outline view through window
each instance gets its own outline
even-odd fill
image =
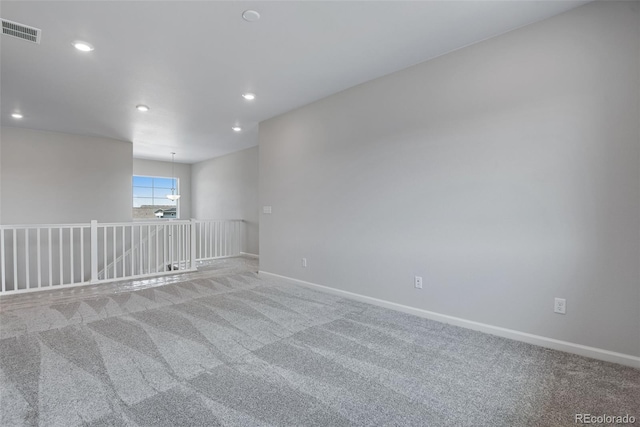
[[[166,196],[171,193],[172,183],[175,183],[176,194],[179,194],[178,189],[178,179],[163,177],[133,176],[133,219],[151,219],[178,218],[178,201],[170,201]]]

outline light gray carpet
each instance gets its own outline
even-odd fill
[[[34,304],[5,302],[0,313],[0,405],[2,426],[221,426],[574,426],[574,413],[633,415],[640,419],[640,370],[574,356],[455,327],[258,277],[250,261],[236,269],[185,276],[188,281],[118,293],[114,287],[106,294],[37,297]]]

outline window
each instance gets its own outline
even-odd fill
[[[172,186],[176,190],[176,194],[178,194],[179,183],[177,178],[138,176],[133,176],[133,219],[149,219],[178,218],[179,201],[170,201],[166,196],[171,193]],[[175,183],[175,186],[171,185]]]

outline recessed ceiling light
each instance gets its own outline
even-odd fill
[[[242,94],[242,97],[247,100],[254,100],[255,98],[255,94],[251,93],[246,93]]]
[[[232,130],[236,132],[240,132],[242,129],[242,128],[238,126],[234,126],[233,128],[232,126]]]
[[[141,104],[136,106],[136,109],[142,112],[146,112],[150,110],[151,109],[147,106]]]
[[[257,11],[253,10],[247,10],[243,12],[242,16],[245,21],[252,22],[258,21],[260,19],[260,15]]]
[[[73,45],[76,49],[81,51],[84,52],[89,52],[94,50],[94,47],[90,44],[86,42],[80,41],[75,41],[74,40]]]
[[[17,119],[22,119],[23,117],[23,115],[19,113],[12,113],[11,116],[12,118]]]

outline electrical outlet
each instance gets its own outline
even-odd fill
[[[306,268],[307,266],[307,260],[306,258],[302,258],[302,267]]]
[[[554,303],[554,312],[560,314],[566,314],[566,299],[560,298],[555,298]]]
[[[415,288],[420,289],[424,288],[423,287],[423,278],[420,276],[415,276],[414,279],[414,284]]]

